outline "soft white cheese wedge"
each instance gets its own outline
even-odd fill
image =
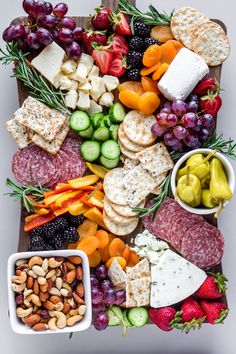
[[[88,71],[86,66],[84,64],[80,63],[79,63],[77,67],[77,69],[75,73],[70,74],[70,76],[68,76],[74,80],[78,81],[82,83],[85,82],[88,75]]]
[[[178,303],[191,295],[200,287],[205,280],[207,276],[205,272],[196,266],[174,252],[170,250],[166,250],[160,258],[157,264],[151,266],[151,291],[150,306],[156,308],[168,306]]]
[[[206,63],[201,57],[190,50],[186,48],[182,48],[179,52],[174,59],[170,65],[168,69],[159,82],[158,87],[161,92],[167,99],[172,101],[178,99],[185,100],[192,91],[197,84],[205,75],[209,73],[209,69]]]
[[[87,112],[89,115],[90,116],[91,116],[96,113],[102,112],[103,110],[102,106],[98,104],[92,99],[90,102],[90,107],[87,111]]]
[[[58,82],[55,82],[55,78],[60,71],[62,63],[63,63],[65,56],[65,52],[57,43],[53,42],[50,45],[46,46],[38,56],[33,59],[31,63],[35,69],[39,71],[47,80],[57,88],[59,87]]]
[[[106,91],[111,91],[117,88],[119,84],[119,79],[116,77],[109,75],[104,75],[103,77],[106,89],[108,90]]]
[[[111,92],[107,92],[105,93],[100,97],[99,104],[103,106],[109,107],[112,106],[112,105],[114,101],[114,96]]]
[[[93,66],[94,61],[93,57],[87,54],[83,53],[82,54],[79,61],[77,62],[80,64],[82,64],[86,66],[87,70],[87,71],[89,74]]]
[[[76,71],[77,67],[77,63],[75,61],[71,60],[68,60],[64,62],[61,67],[61,71],[66,75],[70,74]]]
[[[65,101],[68,108],[76,109],[74,108],[76,108],[79,97],[79,95],[77,91],[75,90],[70,90],[66,96],[65,97]]]
[[[93,77],[93,80],[92,78],[91,83],[92,87],[90,93],[93,99],[97,102],[100,97],[106,92],[106,90],[103,78],[99,77]]]
[[[93,65],[91,70],[88,76],[88,80],[91,81],[94,77],[98,77],[99,75],[99,68],[95,65]]]
[[[82,110],[85,111],[87,111],[90,107],[90,98],[88,93],[85,93],[81,91],[79,94],[79,99],[77,103],[77,107]]]

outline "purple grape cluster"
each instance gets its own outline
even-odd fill
[[[82,35],[85,30],[83,27],[77,27],[74,19],[66,16],[69,7],[64,3],[60,3],[54,6],[50,2],[46,2],[43,0],[23,0],[23,7],[28,16],[28,20],[27,24],[18,23],[14,23],[5,29],[3,33],[3,39],[7,42],[18,41],[21,49],[27,50],[27,48],[36,49],[51,44],[54,40],[65,49],[67,56],[74,60],[79,60],[82,53],[80,42],[82,39]]]
[[[90,278],[91,282],[92,309],[95,316],[94,321],[94,327],[99,331],[103,330],[107,327],[109,322],[109,318],[106,310],[106,306],[115,305],[113,304],[119,305],[125,302],[126,298],[126,294],[125,290],[115,290],[111,281],[108,277],[108,270],[105,265],[101,264],[102,265],[97,266],[95,270],[95,274],[91,274]]]
[[[215,126],[215,120],[211,114],[198,114],[200,107],[199,102],[199,98],[196,94],[191,94],[186,101],[178,100],[172,102],[166,102],[160,112],[156,117],[156,122],[152,127],[153,134],[160,138],[163,138],[165,143],[171,150],[181,152],[190,149],[194,149],[200,147],[211,135]]]

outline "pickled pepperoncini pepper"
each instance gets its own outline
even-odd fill
[[[223,168],[221,161],[217,158],[213,158],[210,164],[210,171],[211,175],[210,186],[210,191],[212,198],[216,200],[218,203],[223,202],[225,201],[223,200],[230,200],[232,197],[232,192],[229,186],[226,175]]]
[[[178,181],[177,188],[177,193],[181,200],[187,204],[192,207],[197,207],[201,202],[201,184],[199,178],[192,174],[190,174],[190,166],[187,166],[187,173],[186,175],[181,177]]]
[[[201,201],[202,205],[206,207],[211,209],[217,206],[218,204],[212,197],[209,189],[202,189],[202,199]]]

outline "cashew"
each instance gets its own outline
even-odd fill
[[[32,269],[34,265],[36,265],[41,266],[43,262],[42,258],[38,256],[34,256],[29,260],[28,264],[30,269],[31,268]]]
[[[56,311],[49,311],[50,316],[52,317],[56,317],[57,319],[57,324],[56,322],[57,327],[61,329],[65,327],[66,327],[66,317],[62,312]]]
[[[45,275],[45,271],[42,269],[43,268],[37,265],[34,265],[32,268],[33,272],[38,276],[44,277]]]
[[[80,308],[79,306],[78,311],[79,315],[83,316],[85,313],[87,309],[86,305],[80,305]]]
[[[12,290],[15,292],[19,292],[23,291],[26,286],[26,283],[18,284],[13,283],[11,286]]]
[[[62,311],[62,310],[64,306],[62,302],[58,302],[58,303],[54,305],[54,310],[58,311]]]
[[[34,290],[25,288],[23,293],[24,299],[26,298],[34,292],[32,291]]]
[[[17,267],[23,264],[27,264],[27,260],[25,259],[20,259],[18,260],[17,260],[15,264],[16,266]]]
[[[73,309],[69,311],[69,313],[71,317],[77,315],[78,315],[78,309]]]
[[[72,289],[70,285],[66,282],[63,282],[62,287],[68,290],[68,291],[72,291]]]
[[[58,267],[56,270],[56,276],[59,277],[61,276],[61,271]]]
[[[19,307],[16,309],[16,313],[17,317],[22,318],[23,318],[29,315],[33,312],[33,307],[26,309],[21,308],[23,307]]]
[[[59,290],[55,287],[52,287],[49,292],[50,295],[54,295],[61,296],[61,294]]]
[[[58,277],[57,277],[55,282],[56,286],[59,290],[62,288],[62,284],[63,284],[62,278]]]
[[[83,319],[83,316],[79,315],[76,315],[67,319],[67,324],[68,326],[72,326],[74,325]]]
[[[46,279],[52,278],[55,274],[56,273],[55,269],[53,269],[49,271],[46,275]]]
[[[68,290],[64,288],[63,288],[61,289],[60,290],[60,294],[65,297],[67,297],[69,293],[69,290]]]
[[[27,272],[27,274],[31,277],[35,279],[37,279],[37,275],[32,271],[34,270],[29,269]]]
[[[42,277],[38,277],[38,283],[39,285],[43,285],[46,284],[47,281],[46,278]]]
[[[50,268],[55,268],[59,267],[62,263],[62,261],[58,261],[54,259],[56,258],[51,258],[48,260],[48,264]]]
[[[21,284],[25,282],[26,282],[27,276],[26,272],[22,271],[19,276],[13,275],[11,278],[12,282],[19,284]]]
[[[41,266],[44,271],[47,272],[48,268],[48,260],[46,257],[43,261]]]
[[[48,322],[48,328],[53,331],[57,330],[57,326],[56,325],[57,319],[56,317],[52,317]]]
[[[42,304],[40,300],[38,295],[32,294],[31,295],[27,297],[24,301],[24,303],[26,306],[32,302],[34,305],[40,307]]]
[[[76,305],[73,298],[72,299],[68,299],[68,301],[69,305],[73,308],[75,308]]]

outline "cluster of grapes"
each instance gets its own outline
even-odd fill
[[[160,112],[156,117],[157,122],[152,127],[153,134],[164,139],[165,144],[171,148],[172,150],[181,152],[190,148],[199,148],[211,135],[215,126],[215,120],[211,114],[197,114],[200,108],[198,95],[191,94],[185,102],[181,100],[177,100],[172,103],[170,102],[166,102]]]
[[[81,45],[77,42],[82,39],[82,35],[85,30],[83,27],[76,27],[76,23],[75,20],[69,17],[65,16],[68,11],[68,6],[64,3],[59,3],[53,7],[52,4],[43,0],[23,0],[23,7],[28,16],[28,20],[27,24],[15,23],[6,28],[3,34],[3,38],[6,42],[19,41],[21,50],[27,47],[34,49],[38,49],[42,46],[46,46],[52,43],[54,40],[64,48],[68,56],[69,57],[74,60],[79,60],[82,52]]]
[[[92,305],[92,309],[95,316],[94,319],[94,327],[99,331],[103,330],[107,327],[109,322],[109,318],[106,309],[106,305],[110,306],[115,304],[119,305],[125,302],[126,298],[126,294],[125,290],[117,290],[117,291],[113,289],[113,285],[111,281],[108,277],[108,271],[105,265],[98,265],[95,270],[95,274],[91,274],[91,285]]]

